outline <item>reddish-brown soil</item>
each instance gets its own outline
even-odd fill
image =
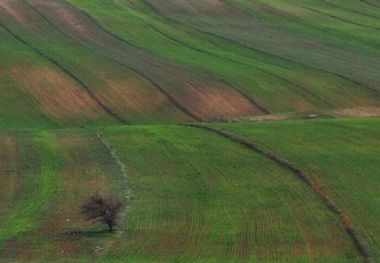
[[[100,109],[98,104],[89,96],[87,92],[77,85],[70,79],[69,79],[62,73],[56,69],[44,67],[16,67],[11,70],[10,74],[15,80],[23,83],[25,89],[29,92],[36,98],[40,105],[41,110],[47,113],[56,119],[83,117],[95,117],[104,115],[105,113]]]
[[[71,9],[71,7],[61,2],[57,1],[34,0],[29,2],[39,9],[43,10],[48,13],[55,14],[54,19],[60,23],[64,24],[67,29],[70,29],[78,34],[83,38],[90,41],[94,42],[100,41],[99,37],[96,36],[96,31],[95,33],[87,22],[88,20],[78,15],[78,13]]]
[[[332,112],[332,115],[340,116],[355,117],[367,117],[380,116],[380,107],[356,107],[358,108],[353,108],[340,110]]]
[[[19,23],[25,27],[30,28],[34,25],[35,20],[25,9],[20,2],[21,1],[7,0],[0,0],[0,10],[2,10],[6,13],[12,17]]]
[[[196,115],[203,119],[209,120],[218,119],[225,119],[234,116],[248,116],[260,112],[251,103],[235,90],[225,87],[220,86],[218,87],[209,87],[205,86],[201,87],[196,87],[191,85],[187,85],[183,92],[185,94],[179,100]]]
[[[105,88],[98,90],[99,97],[112,109],[119,112],[127,112],[150,113],[154,112],[164,104],[167,103],[167,99],[161,92],[156,89],[148,82],[138,77],[134,73],[116,70],[112,72],[98,67],[93,67],[92,72],[105,81]]]

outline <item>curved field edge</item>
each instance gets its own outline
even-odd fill
[[[57,195],[48,202],[51,213],[40,213],[44,219],[34,219],[35,227],[18,234],[10,240],[2,243],[3,255],[10,259],[24,259],[27,254],[35,261],[53,260],[64,257],[69,261],[94,260],[102,262],[117,262],[128,259],[138,262],[174,262],[178,261],[209,262],[361,262],[352,242],[337,218],[330,213],[319,197],[288,171],[255,153],[208,132],[181,126],[156,126],[110,127],[99,130],[107,141],[108,146],[101,142],[94,131],[84,129],[78,130],[51,130],[40,137],[52,139],[61,157],[60,168],[56,170],[61,187]],[[127,218],[123,215],[121,227],[115,235],[98,233],[102,226],[93,227],[82,221],[78,213],[78,204],[82,198],[96,190],[115,191],[122,196],[126,195],[125,180],[115,157],[110,153],[111,148],[125,167],[131,191],[131,201]],[[270,126],[269,121],[255,124],[232,124],[216,125],[231,128],[247,125]],[[340,126],[341,120],[325,120],[333,126]],[[0,147],[9,148],[11,140],[7,139]],[[365,130],[363,122],[353,125],[358,129]],[[13,160],[16,153],[15,149],[9,156]],[[44,252],[38,249],[41,245],[45,247]],[[100,255],[97,247],[103,248]],[[358,221],[354,219],[354,224],[358,226]],[[242,130],[250,131],[249,127]]]
[[[349,217],[368,242],[370,248],[376,259],[379,255],[378,238],[379,234],[378,221],[380,216],[376,208],[379,205],[377,195],[379,188],[377,173],[378,168],[379,138],[377,131],[380,123],[378,118],[368,118],[366,119],[348,119],[301,121],[289,121],[254,123],[239,123],[232,125],[218,125],[218,127],[235,133],[247,139],[252,139],[291,161],[298,167],[308,172],[321,186],[323,190],[329,194]]]
[[[200,33],[198,28],[192,29],[190,21],[166,21],[165,15],[152,13],[150,9],[138,2],[133,1],[132,7],[128,7],[124,2],[114,1],[115,6],[104,12],[101,1],[94,1],[90,3],[85,3],[77,1],[70,1],[93,17],[103,25],[127,41],[131,42],[145,50],[185,64],[189,64],[206,71],[212,72],[248,94],[261,105],[270,111],[279,112],[272,107],[286,107],[281,110],[290,110],[289,106],[312,110],[316,108],[339,108],[340,100],[348,97],[337,95],[341,92],[348,91],[349,87],[355,86],[360,89],[367,89],[344,77],[320,70],[307,67],[270,54],[267,54],[231,43],[221,38],[208,36],[210,32]],[[128,34],[113,24],[124,24],[128,26],[137,25],[145,30],[136,31],[132,34]],[[268,85],[276,86],[277,94],[267,94],[261,89]],[[223,22],[232,19],[222,12],[214,15]],[[286,100],[278,100],[272,96],[277,96],[281,97],[280,92],[286,96]],[[181,41],[182,45],[173,43],[173,39]],[[274,99],[278,101],[276,105],[272,104]],[[150,46],[151,41],[158,44]],[[347,103],[351,103],[355,100],[348,100]],[[280,105],[289,102],[288,106]],[[130,16],[122,16],[123,12]],[[152,31],[152,27],[160,29]],[[170,36],[162,35],[162,31]],[[321,87],[322,82],[327,86]],[[231,71],[231,67],[238,71]],[[256,76],[250,80],[250,76]],[[269,79],[271,84],[266,83]],[[202,5],[197,2],[198,7]],[[288,91],[283,91],[284,87]],[[235,56],[234,60],[231,56]]]
[[[46,132],[42,132],[37,134],[21,135],[22,136],[32,136],[32,141],[27,145],[22,145],[22,147],[33,147],[33,149],[21,149],[21,151],[29,151],[28,156],[22,156],[23,153],[17,153],[19,156],[16,162],[21,162],[15,165],[20,167],[18,169],[22,180],[21,185],[17,186],[21,196],[15,196],[12,206],[7,208],[5,215],[5,219],[3,218],[0,230],[0,244],[6,240],[35,229],[40,226],[37,221],[49,213],[48,206],[51,200],[55,200],[64,186],[62,181],[59,180],[59,173],[62,166],[62,157],[59,152],[53,136]],[[19,143],[18,140],[23,141],[17,135],[13,140],[15,144]],[[27,165],[33,166],[32,169],[26,169]],[[26,161],[31,163],[29,164],[22,163]]]
[[[173,262],[180,261],[203,262],[247,262],[305,262],[311,260],[316,262],[325,260],[329,262],[360,262],[352,242],[335,217],[331,215],[321,201],[291,174],[262,157],[233,143],[203,131],[197,131],[192,128],[176,126],[145,126],[141,127],[130,127],[106,128],[103,133],[127,168],[132,195],[127,232],[102,260],[113,262],[124,260],[135,260],[143,262]]]
[[[112,125],[115,117],[127,123],[154,123],[183,122],[193,118],[200,120],[211,120],[255,115],[264,113],[321,111],[364,106],[379,106],[379,94],[370,87],[328,71],[307,66],[258,50],[242,46],[233,41],[218,37],[194,27],[191,23],[167,23],[169,18],[153,12],[148,6],[131,1],[108,1],[110,8],[104,9],[102,1],[81,2],[69,1],[51,1],[52,7],[42,0],[15,1],[15,6],[2,4],[2,23],[15,36],[27,43],[42,55],[57,63],[58,69],[44,60],[43,69],[33,67],[33,63],[38,63],[36,58],[21,59],[8,47],[12,46],[8,36],[3,44],[9,51],[3,64],[16,63],[10,72],[21,70],[20,74],[11,74],[7,70],[2,78],[7,85],[1,88],[7,97],[13,97],[8,93],[17,86],[19,100],[25,100],[24,96],[37,97],[26,104],[33,110],[25,112],[26,116],[18,113],[18,118],[40,120],[33,125],[71,126],[90,125]],[[32,85],[25,84],[25,76],[43,79],[47,76],[57,78],[57,72],[51,72],[52,68],[68,72],[59,78],[73,80],[69,75],[74,76],[77,83],[63,86],[77,100],[87,92],[88,101],[84,108],[75,105],[68,107],[67,98],[62,92],[63,88],[55,89],[45,83],[36,82]],[[55,110],[52,101],[41,95],[41,89],[46,85],[60,108]],[[53,14],[57,4],[72,21]],[[3,119],[11,124],[16,120],[7,116],[14,113],[6,107]],[[231,19],[237,18],[227,16],[222,12],[218,16],[223,25]],[[24,64],[29,64],[22,70],[18,67]],[[197,17],[203,13],[198,10]],[[23,53],[28,51],[23,47]]]
[[[8,262],[28,261],[35,262],[57,262],[63,260],[88,262],[93,260],[98,254],[99,247],[102,251],[113,242],[114,235],[108,234],[100,225],[94,226],[84,220],[79,213],[81,202],[89,195],[95,192],[105,193],[112,192],[118,196],[123,196],[126,190],[122,187],[124,178],[121,174],[120,168],[110,154],[108,150],[96,136],[95,132],[81,131],[34,131],[29,133],[13,132],[3,133],[0,142],[2,150],[1,157],[5,158],[6,153],[9,157],[14,155],[20,157],[16,160],[21,163],[12,164],[13,158],[7,160],[6,170],[1,171],[1,187],[9,188],[0,197],[0,207],[7,212],[1,214],[1,232],[0,245],[1,261]],[[25,142],[25,135],[29,141]],[[16,167],[15,173],[12,166]]]

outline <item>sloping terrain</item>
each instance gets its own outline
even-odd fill
[[[376,0],[51,0],[0,0],[0,262],[196,262],[315,263],[378,262],[380,257],[379,173],[380,169],[380,68],[380,3]],[[80,214],[80,203],[95,192],[116,194],[125,205],[115,232],[107,232],[101,224],[90,224]]]
[[[12,260],[57,260],[61,258],[80,260],[98,260],[106,262],[116,262],[128,260],[135,262],[296,262],[360,262],[360,258],[350,237],[339,220],[309,188],[289,171],[266,158],[212,133],[193,128],[173,125],[160,127],[156,126],[107,128],[102,135],[124,164],[128,178],[128,186],[124,182],[123,173],[108,149],[93,131],[68,130],[39,133],[13,133],[3,137],[2,144],[3,151],[12,161],[12,154],[17,156],[21,163],[13,165],[21,167],[13,173],[19,174],[17,181],[1,180],[3,188],[15,185],[1,201],[1,207],[11,207],[15,199],[19,203],[3,215],[1,250],[2,258]],[[97,190],[102,191],[111,190],[123,197],[129,191],[131,195],[131,205],[128,211],[128,219],[123,217],[121,227],[117,235],[101,232],[101,226],[95,228],[82,220],[78,213],[78,203],[90,193]],[[11,178],[13,170],[8,168],[2,174],[2,178]],[[52,151],[51,160],[45,160],[47,150]],[[23,143],[19,151],[12,139]],[[27,149],[39,146],[35,153],[29,153]],[[42,177],[37,181],[31,179],[32,175]],[[37,162],[29,168],[26,164]],[[7,161],[7,167],[13,164]]]
[[[291,1],[263,1],[137,1],[111,0],[80,1],[0,0],[2,46],[1,69],[3,95],[20,103],[32,98],[34,102],[28,101],[33,110],[21,114],[23,118],[44,119],[45,125],[62,124],[66,126],[73,123],[88,124],[102,122],[142,123],[204,121],[283,112],[303,112],[379,106],[380,93],[378,86],[380,82],[377,72],[379,68],[378,37],[378,15],[366,4],[351,4],[342,8],[341,2]],[[0,114],[9,116],[9,110],[5,107]]]
[[[292,121],[255,125],[249,124],[221,125],[222,129],[230,130],[237,134],[241,135],[267,147],[291,161],[297,166],[309,172],[322,187],[339,205],[346,212],[368,241],[371,249],[376,256],[380,255],[379,239],[380,235],[379,215],[379,200],[378,195],[380,188],[378,172],[379,154],[380,149],[378,129],[380,124],[379,119],[367,119],[365,120],[313,121]]]

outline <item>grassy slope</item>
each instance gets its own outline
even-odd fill
[[[193,13],[178,3],[158,1],[150,3],[162,14],[158,15],[138,1],[129,1],[131,7],[126,6],[125,1],[112,0],[113,5],[105,10],[103,1],[95,1],[87,2],[71,0],[71,2],[91,15],[106,27],[125,39],[146,50],[164,57],[208,71],[223,78],[252,97],[264,107],[273,112],[299,110],[304,111],[331,108],[349,107],[374,103],[368,100],[368,91],[354,83],[327,72],[328,68],[315,69],[312,61],[320,56],[325,57],[327,53],[315,47],[310,50],[310,43],[305,41],[304,37],[292,32],[290,26],[282,31],[278,36],[266,35],[264,29],[251,24],[245,25],[239,19],[239,15],[220,14],[202,15],[202,4],[199,0]],[[212,32],[204,33],[216,23],[218,30],[226,32],[231,32],[232,23],[235,32],[256,38],[264,38],[266,42],[283,41],[284,34],[288,39],[299,39],[300,45],[309,52],[314,52],[313,57],[309,57],[308,66],[298,64],[273,52],[248,49],[236,42],[234,36],[229,39],[217,37]],[[345,54],[357,54],[352,51],[345,51],[345,46],[333,45],[332,40],[321,39],[321,32],[312,41],[319,41],[324,47],[334,46],[334,50],[329,51],[328,56],[341,52]],[[249,17],[250,20],[258,19],[260,24],[264,23],[275,24],[280,23],[288,25],[282,21],[273,21],[269,18],[261,18]],[[358,75],[373,71],[374,64],[364,63],[372,66],[358,71]],[[347,57],[341,55],[333,60],[346,64]],[[210,19],[201,26],[197,26],[193,24],[205,19]],[[296,47],[291,54],[300,56],[300,48]],[[304,32],[309,32],[309,28],[303,28]],[[378,64],[378,59],[370,58]],[[131,28],[127,32],[122,28]],[[269,43],[265,43],[269,47],[274,47]],[[367,55],[359,55],[364,59]],[[343,33],[349,34],[349,30]]]
[[[380,235],[379,221],[380,219],[378,194],[380,189],[378,173],[379,167],[379,157],[380,137],[377,131],[380,125],[380,119],[357,119],[353,120],[332,120],[310,121],[286,121],[277,123],[271,122],[267,123],[249,124],[221,125],[222,129],[227,129],[260,143],[273,150],[280,155],[292,161],[297,166],[310,173],[316,179],[351,218],[355,224],[365,236],[376,256],[380,255],[379,239]]]
[[[68,130],[26,133],[15,132],[3,134],[1,141],[2,188],[11,190],[2,192],[0,207],[10,212],[1,217],[3,224],[0,247],[3,259],[54,260],[63,257],[82,261],[98,259],[103,262],[116,262],[127,259],[137,262],[176,262],[181,261],[214,262],[360,262],[351,240],[337,219],[305,184],[292,174],[265,158],[236,144],[209,132],[186,127],[172,126],[108,127],[102,132],[126,166],[132,198],[127,225],[123,214],[121,228],[114,236],[97,231],[101,228],[87,224],[78,215],[78,202],[93,191],[111,189],[124,196],[126,191],[123,176],[108,150],[96,137],[93,131]],[[314,176],[352,219],[368,240],[372,250],[377,253],[378,219],[376,194],[378,187],[376,179],[378,138],[374,132],[380,122],[376,119],[363,120],[288,121],[251,124],[226,124],[218,126],[255,139],[291,160]],[[95,251],[97,246],[102,248],[101,257]],[[20,205],[11,207],[14,197]],[[36,181],[34,176],[40,176],[41,180]],[[346,140],[338,139],[343,135]]]
[[[8,160],[4,163],[5,169],[2,174],[2,188],[8,189],[4,194],[1,204],[3,211],[8,211],[1,216],[2,220],[0,231],[0,244],[3,245],[5,241],[12,239],[27,232],[34,230],[40,226],[39,222],[44,216],[49,215],[48,205],[50,201],[56,198],[64,186],[59,177],[59,171],[62,166],[62,162],[61,157],[53,138],[47,133],[42,132],[35,135],[29,133],[25,134],[10,134],[4,133],[2,137],[2,159]]]
[[[130,260],[134,262],[173,262],[184,261],[207,262],[307,262],[345,262],[356,261],[355,253],[348,237],[335,218],[319,200],[304,184],[287,171],[277,166],[270,161],[237,145],[210,133],[189,128],[175,126],[161,127],[144,126],[146,127],[130,127],[110,128],[105,131],[106,136],[127,167],[129,183],[132,193],[132,203],[129,213],[129,222],[127,232],[106,255],[105,261]]]
[[[284,59],[300,63],[310,67],[317,68],[337,74],[377,89],[379,82],[375,68],[379,66],[379,58],[378,47],[379,43],[377,18],[360,16],[356,13],[347,15],[347,10],[340,8],[332,15],[329,6],[328,11],[323,10],[324,4],[319,1],[284,1],[280,0],[264,1],[250,1],[242,0],[225,2],[221,1],[215,1],[216,5],[204,8],[201,1],[194,1],[190,8],[187,4],[175,1],[147,1],[163,15],[169,17],[173,20],[182,22],[213,35],[219,36],[241,45],[274,55]],[[364,15],[371,12],[368,7],[362,11]],[[358,26],[357,23],[367,23],[368,27]],[[358,59],[364,63],[355,63]],[[349,4],[350,9],[356,4]],[[215,10],[220,10],[221,15]]]
[[[241,103],[223,105],[235,100],[227,93],[222,93],[220,79],[227,81],[230,85],[244,93],[262,107],[271,112],[306,111],[316,111],[324,109],[349,108],[359,106],[378,106],[377,95],[353,82],[323,71],[304,66],[273,55],[243,47],[232,40],[223,39],[195,28],[191,21],[176,23],[172,18],[159,15],[140,2],[132,1],[128,2],[114,0],[109,3],[110,7],[105,9],[103,1],[70,1],[72,4],[90,14],[97,22],[116,36],[111,36],[95,25],[91,28],[97,37],[93,38],[85,26],[84,32],[60,22],[38,1],[28,1],[50,20],[50,24],[37,12],[21,1],[14,7],[29,15],[30,26],[21,23],[4,11],[3,23],[19,36],[67,69],[92,89],[107,107],[131,123],[183,121],[190,119],[168,102],[160,103],[159,93],[147,80],[124,68],[124,64],[146,74],[174,96],[187,109],[207,119],[216,119],[227,116],[237,116],[248,113],[238,109]],[[224,19],[236,24],[237,31],[245,31],[237,17],[222,14],[217,21]],[[86,123],[90,119],[106,122],[102,116],[89,117],[77,118],[77,123]],[[187,86],[189,81],[198,88],[197,92]],[[9,55],[12,64],[20,60]],[[73,118],[67,120],[64,125],[75,122]],[[84,13],[78,21],[87,21]],[[321,35],[312,40],[319,44]],[[122,43],[117,37],[122,38],[130,43]],[[167,72],[168,69],[174,70],[175,75]],[[136,56],[137,49],[133,46],[139,48],[140,54]],[[118,83],[109,83],[117,78]],[[145,106],[157,103],[152,108]],[[148,61],[156,66],[148,66]],[[346,59],[340,56],[341,62]],[[213,95],[210,90],[218,93]],[[234,109],[228,112],[230,106]],[[254,114],[251,109],[247,112]],[[4,76],[9,78],[9,73]],[[291,39],[292,34],[288,32]]]
[[[120,174],[119,167],[111,157],[106,147],[98,140],[93,132],[81,131],[70,131],[40,132],[36,131],[32,133],[3,133],[0,141],[2,154],[1,189],[0,208],[8,213],[1,213],[0,244],[1,261],[54,261],[63,259],[82,260],[87,261],[95,255],[96,246],[105,246],[112,241],[113,236],[104,233],[100,227],[93,226],[85,221],[80,217],[78,204],[90,194],[97,190],[101,192],[111,191],[118,195],[122,195],[123,179]]]
[[[1,63],[4,67],[3,78],[8,80],[11,84],[5,85],[3,93],[7,96],[16,96],[10,91],[11,85],[18,87],[25,98],[20,103],[26,103],[27,98],[33,98],[34,94],[26,89],[24,85],[30,85],[32,92],[42,86],[33,84],[34,79],[42,79],[50,85],[48,89],[54,89],[50,86],[56,86],[57,80],[49,80],[42,70],[47,68],[53,70],[65,80],[74,86],[75,93],[70,91],[66,86],[60,87],[77,96],[67,98],[58,92],[51,92],[52,100],[54,95],[61,96],[62,104],[72,104],[61,107],[62,116],[49,116],[50,111],[40,109],[45,118],[64,126],[78,126],[82,124],[90,125],[97,124],[114,124],[118,122],[108,115],[94,102],[82,110],[80,101],[91,100],[83,86],[63,71],[62,67],[69,72],[90,88],[102,102],[107,107],[131,123],[162,122],[180,121],[189,119],[169,102],[160,96],[152,85],[131,71],[120,67],[101,56],[96,54],[74,42],[57,31],[41,17],[27,6],[18,2],[22,11],[27,12],[31,26],[27,27],[18,23],[12,16],[1,10],[4,15],[0,20],[4,25],[29,45],[25,45],[4,31],[2,41],[5,55],[1,57]],[[19,70],[25,68],[34,73],[27,75],[31,78],[28,83],[23,83],[21,78],[10,74],[11,70]],[[59,64],[62,68],[58,67],[32,50],[30,46],[34,47],[42,54]],[[31,118],[26,110],[24,119],[29,118],[36,122],[44,118],[32,115]],[[78,110],[68,117],[64,115],[65,111],[69,111],[70,107]],[[35,103],[34,107],[45,109],[47,102]],[[21,122],[22,117],[15,118],[27,127],[34,124],[26,124]],[[5,111],[3,115],[8,116],[10,111]],[[11,126],[11,121],[7,120],[8,125]],[[16,51],[13,46],[19,47]],[[87,117],[85,111],[89,112]],[[24,107],[19,107],[21,111]],[[145,105],[153,105],[149,107]]]
[[[0,132],[0,209],[8,213],[0,213],[0,260],[32,260],[49,261],[61,259],[90,261],[97,258],[96,246],[103,248],[101,261],[167,262],[172,261],[227,262],[356,262],[360,260],[349,238],[338,221],[309,189],[288,172],[260,156],[207,132],[177,126],[105,127],[104,132],[127,167],[133,197],[128,224],[114,235],[107,235],[82,220],[77,211],[79,202],[93,191],[111,189],[121,195],[126,191],[119,169],[107,150],[90,130],[43,130],[49,128],[80,126],[111,126],[119,122],[89,102],[82,108],[67,102],[83,100],[84,88],[64,74],[62,70],[17,40],[4,30],[0,28],[0,130],[33,130],[29,132]],[[186,98],[186,85],[164,70],[168,64],[182,77],[219,85],[218,79],[222,78],[270,112],[310,111],[361,106],[379,106],[378,96],[367,88],[377,88],[378,51],[377,12],[375,8],[356,1],[328,0],[324,1],[254,1],[236,0],[230,1],[234,9],[243,8],[257,21],[265,21],[267,32],[274,32],[277,38],[258,32],[256,27],[247,28],[238,23],[235,16],[204,16],[197,5],[192,13],[179,8],[181,17],[165,10],[163,1],[149,1],[162,9],[159,15],[142,1],[130,0],[88,1],[68,0],[76,7],[90,14],[99,24],[138,48],[138,55],[116,41],[108,46],[63,35],[39,15],[18,0],[32,19],[29,27],[17,21],[1,8],[0,21],[20,37],[71,72],[93,89],[106,105],[133,124],[190,121],[190,117],[159,95],[150,82],[115,62],[122,61],[137,63],[140,52],[151,62],[161,65],[157,70],[146,69],[150,76],[168,84],[175,82],[171,89]],[[376,176],[378,159],[377,119],[349,121],[293,121],[252,124],[230,124],[221,126],[264,143],[315,176],[365,235],[374,251],[379,255],[378,198],[379,189]],[[33,81],[26,81],[14,75],[14,70],[32,70]],[[64,98],[56,100],[68,86],[79,99]],[[45,69],[55,72],[60,78],[50,79]],[[191,100],[194,109],[205,106],[197,100]],[[158,101],[162,102],[161,106],[145,109]],[[35,89],[48,96],[40,99]],[[116,87],[110,84],[112,80],[120,81]],[[311,49],[309,40],[318,44]],[[147,65],[135,65],[141,71]],[[144,103],[134,104],[139,97]],[[55,24],[62,31],[66,26]],[[286,42],[277,46],[275,40]],[[132,86],[132,95],[126,89]]]

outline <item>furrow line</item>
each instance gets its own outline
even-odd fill
[[[117,114],[111,109],[102,102],[88,85],[83,82],[80,78],[75,75],[64,66],[57,61],[53,59],[47,55],[43,53],[32,45],[23,39],[11,30],[1,22],[0,23],[0,27],[2,28],[10,34],[16,39],[32,50],[36,53],[56,66],[64,73],[85,89],[90,97],[109,115],[121,123],[126,124],[126,125],[130,124],[128,121],[121,117]]]
[[[372,88],[359,81],[346,76],[336,72],[327,70],[316,66],[310,65],[284,57],[272,53],[264,50],[249,46],[245,44],[240,42],[218,34],[200,28],[195,26],[190,26],[191,29],[199,32],[206,35],[209,35],[227,42],[238,46],[244,49],[250,50],[253,52],[262,54],[267,56],[273,59],[277,59],[282,61],[286,61],[294,64],[321,72],[330,75],[332,75],[338,78],[352,83],[372,93],[378,97],[380,96],[380,91],[374,88]],[[168,21],[168,23],[176,25],[180,24],[186,26],[182,22],[174,20],[171,18],[162,15],[163,18]],[[153,6],[145,0],[141,1],[154,12],[158,15],[162,14]],[[301,24],[305,24],[292,17],[291,16],[290,20],[296,23]],[[306,25],[320,31],[322,29],[313,27],[310,25]],[[331,32],[335,34],[337,32]],[[251,66],[249,63],[247,66]],[[239,7],[238,8],[245,11]]]
[[[380,28],[375,27],[368,25],[363,24],[350,21],[343,18],[320,11],[316,9],[300,5],[298,5],[304,9],[308,10],[315,13],[335,19],[349,24],[361,27],[370,28],[375,30],[378,31],[380,30]]]
[[[145,74],[133,67],[125,64],[116,60],[93,49],[80,42],[71,36],[67,34],[61,30],[51,22],[49,18],[47,17],[35,7],[31,4],[25,0],[23,1],[29,6],[36,12],[53,28],[59,33],[70,39],[77,44],[83,48],[108,60],[122,67],[132,71],[150,83],[174,105],[178,109],[193,119],[197,121],[204,121],[194,114],[188,109],[179,102],[168,92],[159,84],[151,78]],[[100,25],[86,13],[80,10],[78,10],[82,13],[101,30],[117,40],[137,49],[139,48],[130,43],[125,41],[107,30]]]
[[[353,13],[359,14],[360,15],[369,17],[373,18],[378,19],[380,18],[379,16],[376,16],[360,12],[356,10],[354,10],[347,8],[344,7],[336,4],[334,4],[326,0],[318,0],[321,2],[327,5],[340,9]]]
[[[380,91],[376,89],[370,87],[359,81],[346,76],[341,74],[334,71],[330,71],[320,67],[307,64],[284,57],[277,55],[265,50],[256,48],[245,44],[227,37],[201,29],[197,27],[192,27],[192,28],[201,32],[205,34],[209,34],[215,37],[219,38],[223,40],[237,45],[243,48],[269,56],[274,58],[292,63],[328,74],[336,77],[353,83],[359,86],[368,91],[373,93],[377,96],[380,96]],[[290,15],[286,18],[295,23],[308,26],[309,27],[321,31],[321,29],[317,27],[311,25],[302,20],[301,20]],[[324,30],[333,34],[337,34],[337,32],[326,29]],[[244,11],[241,7],[240,9]],[[273,7],[268,6],[271,8]]]
[[[249,63],[245,63],[237,60],[226,57],[221,56],[205,50],[194,47],[188,44],[173,37],[154,26],[144,21],[142,21],[152,29],[170,40],[194,51],[201,53],[233,63],[244,66],[251,67],[262,73],[266,74],[276,79],[280,80],[299,90],[296,91],[301,91],[311,96],[325,104],[331,107],[335,106],[321,98],[317,95],[308,89],[285,78],[263,69],[259,67]],[[261,106],[249,98],[249,101],[255,106],[262,110],[264,113],[268,114],[269,112]],[[242,94],[242,92],[236,88],[228,84],[228,86],[240,92],[245,98],[249,97],[245,94]]]
[[[380,91],[374,88],[372,88],[359,81],[333,71],[329,71],[322,68],[305,64],[300,62],[294,61],[285,57],[282,57],[278,55],[273,54],[269,52],[252,47],[231,39],[208,31],[205,31],[199,28],[194,28],[197,30],[205,34],[209,34],[215,37],[234,44],[246,49],[263,54],[267,55],[280,60],[286,61],[297,64],[301,66],[316,70],[326,74],[332,75],[336,77],[355,84],[368,91],[372,93],[378,97],[380,97]]]
[[[311,176],[297,167],[289,161],[279,156],[275,153],[251,141],[249,141],[234,134],[220,129],[198,124],[186,124],[186,126],[201,129],[207,130],[241,145],[262,155],[276,163],[282,167],[287,169],[309,186],[322,200],[328,208],[328,209],[339,217],[340,221],[351,238],[357,249],[359,254],[363,257],[363,262],[368,263],[375,263],[375,259],[370,250],[367,242],[353,224],[351,220],[337,205],[316,181],[313,180]]]
[[[310,90],[287,79],[268,71],[253,65],[245,63],[228,58],[217,55],[210,52],[193,47],[168,35],[150,24],[145,23],[149,26],[154,30],[161,34],[178,43],[183,45],[188,48],[193,50],[199,52],[228,61],[249,67],[252,67],[261,72],[286,83],[299,92],[300,91],[309,95],[315,99],[327,105],[327,106],[334,107],[332,104],[324,100]],[[126,44],[139,50],[141,48],[133,44],[119,36],[113,33],[106,29],[102,26],[93,18],[87,13],[81,10],[77,9],[82,13],[101,30],[118,40]],[[167,92],[161,87],[158,88],[170,98],[171,102],[194,119],[198,121],[203,121],[202,119],[196,116],[179,103]],[[200,29],[196,29],[204,33],[219,37],[219,36],[212,33],[207,32]],[[65,0],[64,0],[66,4],[73,6]],[[144,62],[152,66],[157,66],[150,64],[152,63]],[[261,105],[258,108],[264,109]],[[146,0],[142,2],[147,3]],[[121,63],[114,61],[117,63],[121,64]],[[232,87],[230,88],[237,89]],[[265,110],[264,113],[268,110]],[[309,98],[306,99],[310,100]],[[252,100],[249,101],[252,102]]]
[[[365,4],[376,8],[380,8],[380,6],[372,3],[366,0],[361,0],[359,1]]]

